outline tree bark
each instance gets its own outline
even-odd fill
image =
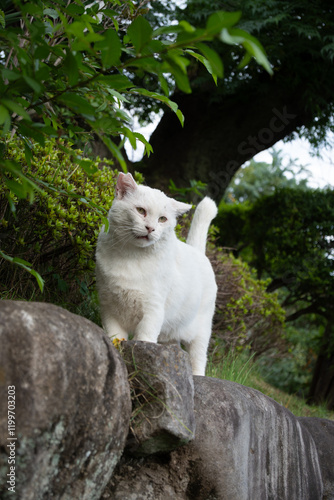
[[[326,404],[326,407],[330,410],[334,410],[334,353],[333,349],[334,335],[333,321],[328,320],[322,341],[322,345],[317,360],[310,389],[308,397],[308,402],[312,404]]]

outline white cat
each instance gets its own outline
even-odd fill
[[[205,252],[207,232],[211,221],[217,214],[217,208],[213,200],[207,197],[202,200],[196,209],[186,244],[178,239],[174,231],[177,217],[189,210],[191,206],[168,197],[159,190],[136,184],[131,174],[120,173],[116,184],[116,195],[108,216],[110,226],[108,233],[102,228],[98,238],[96,254],[96,274],[103,326],[109,337],[128,340],[128,333],[134,334],[134,340],[150,342],[164,342],[175,341],[182,342],[189,353],[194,375],[205,375],[207,349],[210,337],[217,289],[213,270]]]

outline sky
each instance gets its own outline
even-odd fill
[[[320,158],[312,155],[312,149],[307,140],[303,139],[296,139],[288,143],[281,141],[275,144],[275,150],[282,150],[282,156],[286,163],[291,159],[295,160],[297,168],[302,165],[308,169],[310,173],[308,177],[308,185],[313,188],[323,188],[327,186],[334,188],[334,135],[331,141],[333,145],[333,149],[322,149]],[[136,162],[142,158],[144,147],[139,143],[136,151],[133,151],[128,141],[125,146],[129,159]],[[134,130],[143,134],[148,141],[157,124],[157,122],[151,124],[146,127],[141,128],[135,121]],[[262,161],[271,163],[271,157],[270,150],[266,150],[257,154],[254,158],[257,161]]]
[[[283,155],[286,159],[287,164],[289,159],[296,160],[296,165],[303,166],[307,168],[310,172],[310,176],[307,176],[308,180],[308,185],[313,188],[323,188],[327,186],[334,188],[334,147],[327,150],[324,148],[320,150],[321,157],[313,156],[311,147],[307,140],[303,139],[296,139],[285,144],[282,140],[275,144],[275,149],[282,151]],[[271,162],[270,149],[257,154],[254,158],[257,161]],[[301,175],[302,179],[306,175]]]

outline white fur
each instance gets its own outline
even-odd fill
[[[108,216],[110,227],[108,233],[102,228],[98,239],[96,255],[96,274],[103,326],[111,338],[127,339],[130,332],[136,340],[151,342],[162,342],[177,341],[183,343],[190,355],[193,373],[197,375],[205,375],[207,347],[210,339],[217,287],[211,265],[204,253],[208,227],[217,210],[215,203],[207,197],[197,207],[186,244],[177,239],[174,231],[177,216],[189,210],[191,206],[169,198],[159,190],[137,185],[130,174],[120,174],[117,182],[116,195]]]

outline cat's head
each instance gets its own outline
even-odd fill
[[[178,216],[179,216],[191,209],[192,205],[177,201],[165,195],[162,191],[145,186],[137,185],[131,174],[126,174],[120,173],[116,185],[116,195],[110,213],[110,221],[114,230],[119,238],[126,244],[133,245],[137,247],[148,247],[158,242],[167,239],[174,230]]]

